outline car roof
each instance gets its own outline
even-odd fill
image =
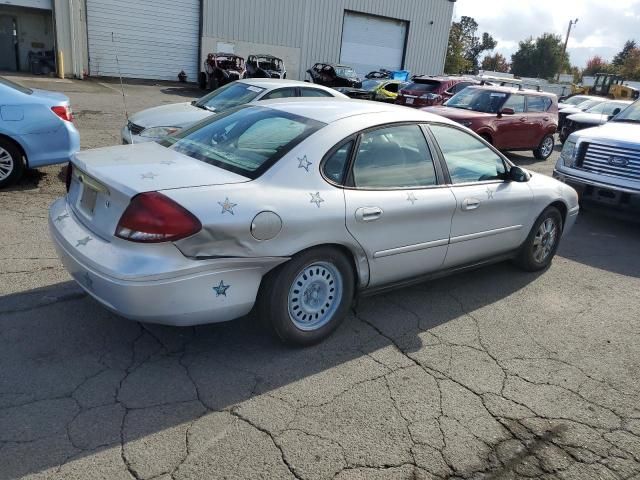
[[[454,81],[471,81],[479,83],[478,81],[472,78],[461,76],[439,76],[421,75],[414,76],[409,80],[413,81],[418,80],[429,80],[441,82]]]
[[[467,88],[471,89],[475,89],[488,90],[498,92],[508,93],[512,94],[517,93],[522,94],[543,96],[550,97],[557,97],[553,93],[528,89],[521,89],[514,87],[494,86],[480,85],[476,85],[467,87]]]
[[[329,101],[325,98],[285,98],[258,102],[260,106],[279,110],[298,115],[329,124],[342,119],[357,115],[380,114],[388,114],[391,121],[402,121],[403,117],[408,121],[414,121],[437,122],[457,125],[457,123],[438,115],[415,109],[393,104],[363,100],[336,98]]]
[[[245,79],[237,80],[237,82],[252,85],[258,87],[270,89],[285,87],[308,87],[315,88],[327,91],[333,91],[333,89],[320,85],[302,81],[285,79],[261,78],[251,78],[249,79]]]

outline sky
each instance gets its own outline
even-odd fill
[[[479,34],[486,31],[491,34],[498,43],[496,51],[506,56],[509,62],[511,56],[518,48],[518,42],[531,36],[536,37],[546,32],[560,34],[564,41],[569,21],[578,17],[578,23],[572,29],[567,49],[572,64],[583,68],[591,56],[598,55],[609,61],[620,51],[627,39],[635,39],[640,46],[640,0],[456,0],[454,14],[454,22],[464,15],[473,17],[479,23]]]

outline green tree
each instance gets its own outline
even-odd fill
[[[625,59],[623,64],[620,68],[619,73],[627,80],[631,80],[636,81],[640,80],[640,48],[634,48],[628,52]]]
[[[489,55],[485,56],[482,62],[482,69],[492,71],[505,73],[509,72],[510,66],[505,57],[499,53],[495,53],[494,55]]]
[[[450,30],[445,69],[446,73],[457,73],[473,71],[477,71],[479,67],[479,57],[485,51],[494,49],[497,43],[490,34],[485,32],[480,36],[476,35],[478,27],[477,23],[472,17],[462,16],[459,22],[453,22]]]
[[[515,75],[523,77],[532,77],[550,79],[554,77],[559,71],[563,70],[567,71],[571,69],[568,56],[565,52],[563,56],[563,45],[562,38],[558,35],[546,33],[534,40],[532,37],[519,43],[519,49],[512,57],[511,71]]]
[[[637,43],[633,40],[627,40],[623,48],[613,59],[612,64],[617,67],[622,67],[628,57],[630,53],[637,49]]]

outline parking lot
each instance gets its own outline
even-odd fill
[[[74,284],[58,260],[47,233],[47,206],[64,192],[62,165],[29,172],[19,184],[0,193],[0,479],[200,479],[204,478],[391,479],[532,479],[640,479],[640,226],[600,210],[586,209],[563,242],[551,268],[539,274],[528,274],[506,263],[360,300],[350,317],[328,341],[307,349],[288,349],[273,339],[256,318],[193,328],[174,328],[134,323],[109,313]],[[84,149],[118,144],[125,116],[119,84],[87,81],[19,79],[30,87],[61,91],[70,97]],[[199,91],[172,84],[125,84],[128,111],[196,98]],[[546,161],[536,161],[529,152],[510,156],[517,164],[550,176],[559,150]]]

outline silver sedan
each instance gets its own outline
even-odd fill
[[[364,101],[300,101],[282,100],[237,108],[210,118],[159,143],[111,147],[78,153],[73,159],[67,195],[51,205],[49,219],[52,237],[68,271],[90,295],[114,312],[131,319],[173,325],[189,325],[230,320],[247,314],[255,305],[280,338],[289,343],[307,345],[321,340],[335,329],[348,312],[355,296],[509,258],[529,272],[548,267],[563,236],[573,224],[579,209],[576,192],[568,185],[515,166],[473,132],[444,118],[413,109]]]

